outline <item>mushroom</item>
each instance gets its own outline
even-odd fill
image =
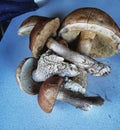
[[[16,76],[17,82],[21,90],[28,94],[32,94],[33,95],[38,93],[41,85],[43,83],[41,82],[35,82],[32,78],[32,71],[36,68],[37,64],[37,60],[34,58],[27,58],[21,62],[17,68],[16,72]]]
[[[47,21],[49,18],[42,16],[32,15],[34,16],[31,16],[24,20],[20,26],[18,30],[18,35],[23,36],[31,35],[30,34],[35,25],[39,22],[41,22],[41,25],[43,21]]]
[[[52,50],[59,55],[63,57],[67,60],[71,62],[80,68],[83,69],[87,70],[90,74],[92,74],[96,76],[104,76],[109,74],[110,72],[110,67],[95,60],[89,57],[82,55],[81,55],[78,53],[69,49],[70,48],[67,48],[61,44],[60,44],[55,40],[53,38],[49,38],[47,42],[47,47]]]
[[[65,39],[70,44],[77,44],[76,49],[78,52],[92,57],[104,57],[111,56],[119,52],[120,50],[120,30],[119,28],[113,19],[105,12],[99,9],[95,8],[80,8],[76,10],[67,15],[62,24],[59,33],[59,35]],[[74,43],[75,39],[79,36],[79,40],[78,43]]]
[[[79,93],[78,95],[77,95],[70,91],[62,89],[62,87],[60,86],[64,85],[63,81],[61,77],[52,77],[48,78],[45,82],[44,81],[39,91],[38,98],[38,102],[43,111],[49,113],[52,111],[54,105],[56,100],[58,100],[63,101],[75,106],[76,107],[86,111],[90,109],[93,106],[91,105],[95,105],[99,106],[103,104],[104,100],[104,98],[103,100],[100,96],[92,97],[87,97]]]
[[[57,30],[58,30],[58,29],[60,25],[60,19],[58,18],[50,18],[47,20],[42,22],[42,25],[41,22],[38,22],[32,30],[30,36],[30,46],[29,46],[31,50],[33,55],[35,58],[39,58],[40,54],[42,53],[44,49],[43,47],[44,47],[47,40],[51,35],[55,35]]]

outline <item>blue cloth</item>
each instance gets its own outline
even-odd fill
[[[38,7],[34,2],[33,0],[23,0],[25,1],[21,0],[22,1],[18,0],[14,1],[16,0],[1,0],[0,3],[0,22],[7,20],[9,20],[13,18],[14,17],[27,12],[32,11],[37,9]]]

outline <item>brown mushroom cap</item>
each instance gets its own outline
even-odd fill
[[[35,68],[36,70],[37,62],[35,58],[27,58],[21,62],[17,68],[16,72],[16,76],[17,82],[21,90],[28,94],[32,94],[33,95],[38,93],[41,85],[42,84],[34,81],[33,82],[32,76],[32,72]]]
[[[75,39],[77,38],[81,31],[86,31],[88,30],[96,33],[96,34],[93,45],[91,50],[90,55],[94,57],[104,57],[113,55],[119,51],[118,48],[118,44],[120,44],[120,32],[119,28],[112,18],[109,15],[103,11],[99,9],[95,8],[80,8],[67,15],[63,22],[59,33],[63,38],[69,42],[71,42]]]
[[[62,83],[62,78],[58,77],[51,77],[49,78],[45,81],[43,83],[40,89],[38,96],[38,102],[43,111],[48,112],[46,113],[50,113],[52,110],[58,94],[60,87]]]
[[[39,22],[37,23],[33,29],[30,35],[30,46],[29,46],[31,50],[34,57],[37,58],[38,58],[41,53],[42,50],[48,38],[53,34],[55,34],[60,25],[60,21],[59,18],[54,18],[52,19],[51,17],[51,19],[41,22],[43,23]]]
[[[18,30],[18,35],[25,36],[26,35],[30,35],[31,32],[34,27],[37,23],[41,21],[42,22],[48,20],[49,18],[42,16],[32,15],[34,16],[31,16],[24,20],[20,26]]]

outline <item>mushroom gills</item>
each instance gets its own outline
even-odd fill
[[[95,58],[99,57],[100,58],[105,57],[112,56],[117,53],[118,53],[117,46],[117,44],[109,38],[102,35],[96,35],[93,42],[90,54],[91,57],[97,57]]]

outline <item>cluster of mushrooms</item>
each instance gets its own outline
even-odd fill
[[[31,95],[38,94],[38,102],[42,110],[48,113],[50,113],[52,110],[56,100],[67,102],[76,107],[86,111],[90,109],[93,105],[100,106],[104,103],[104,99],[99,96],[86,96],[87,85],[88,73],[94,76],[105,76],[109,74],[111,69],[110,66],[106,65],[95,60],[95,58],[101,58],[116,55],[120,50],[120,32],[119,28],[112,18],[108,14],[101,10],[96,8],[80,8],[75,10],[66,16],[61,23],[58,17],[53,18],[49,18],[44,16],[31,16],[26,19],[20,26],[18,30],[18,35],[30,37],[30,42],[29,47],[32,53],[33,57],[26,58],[21,62],[17,68],[16,73],[17,82],[21,90]]]

